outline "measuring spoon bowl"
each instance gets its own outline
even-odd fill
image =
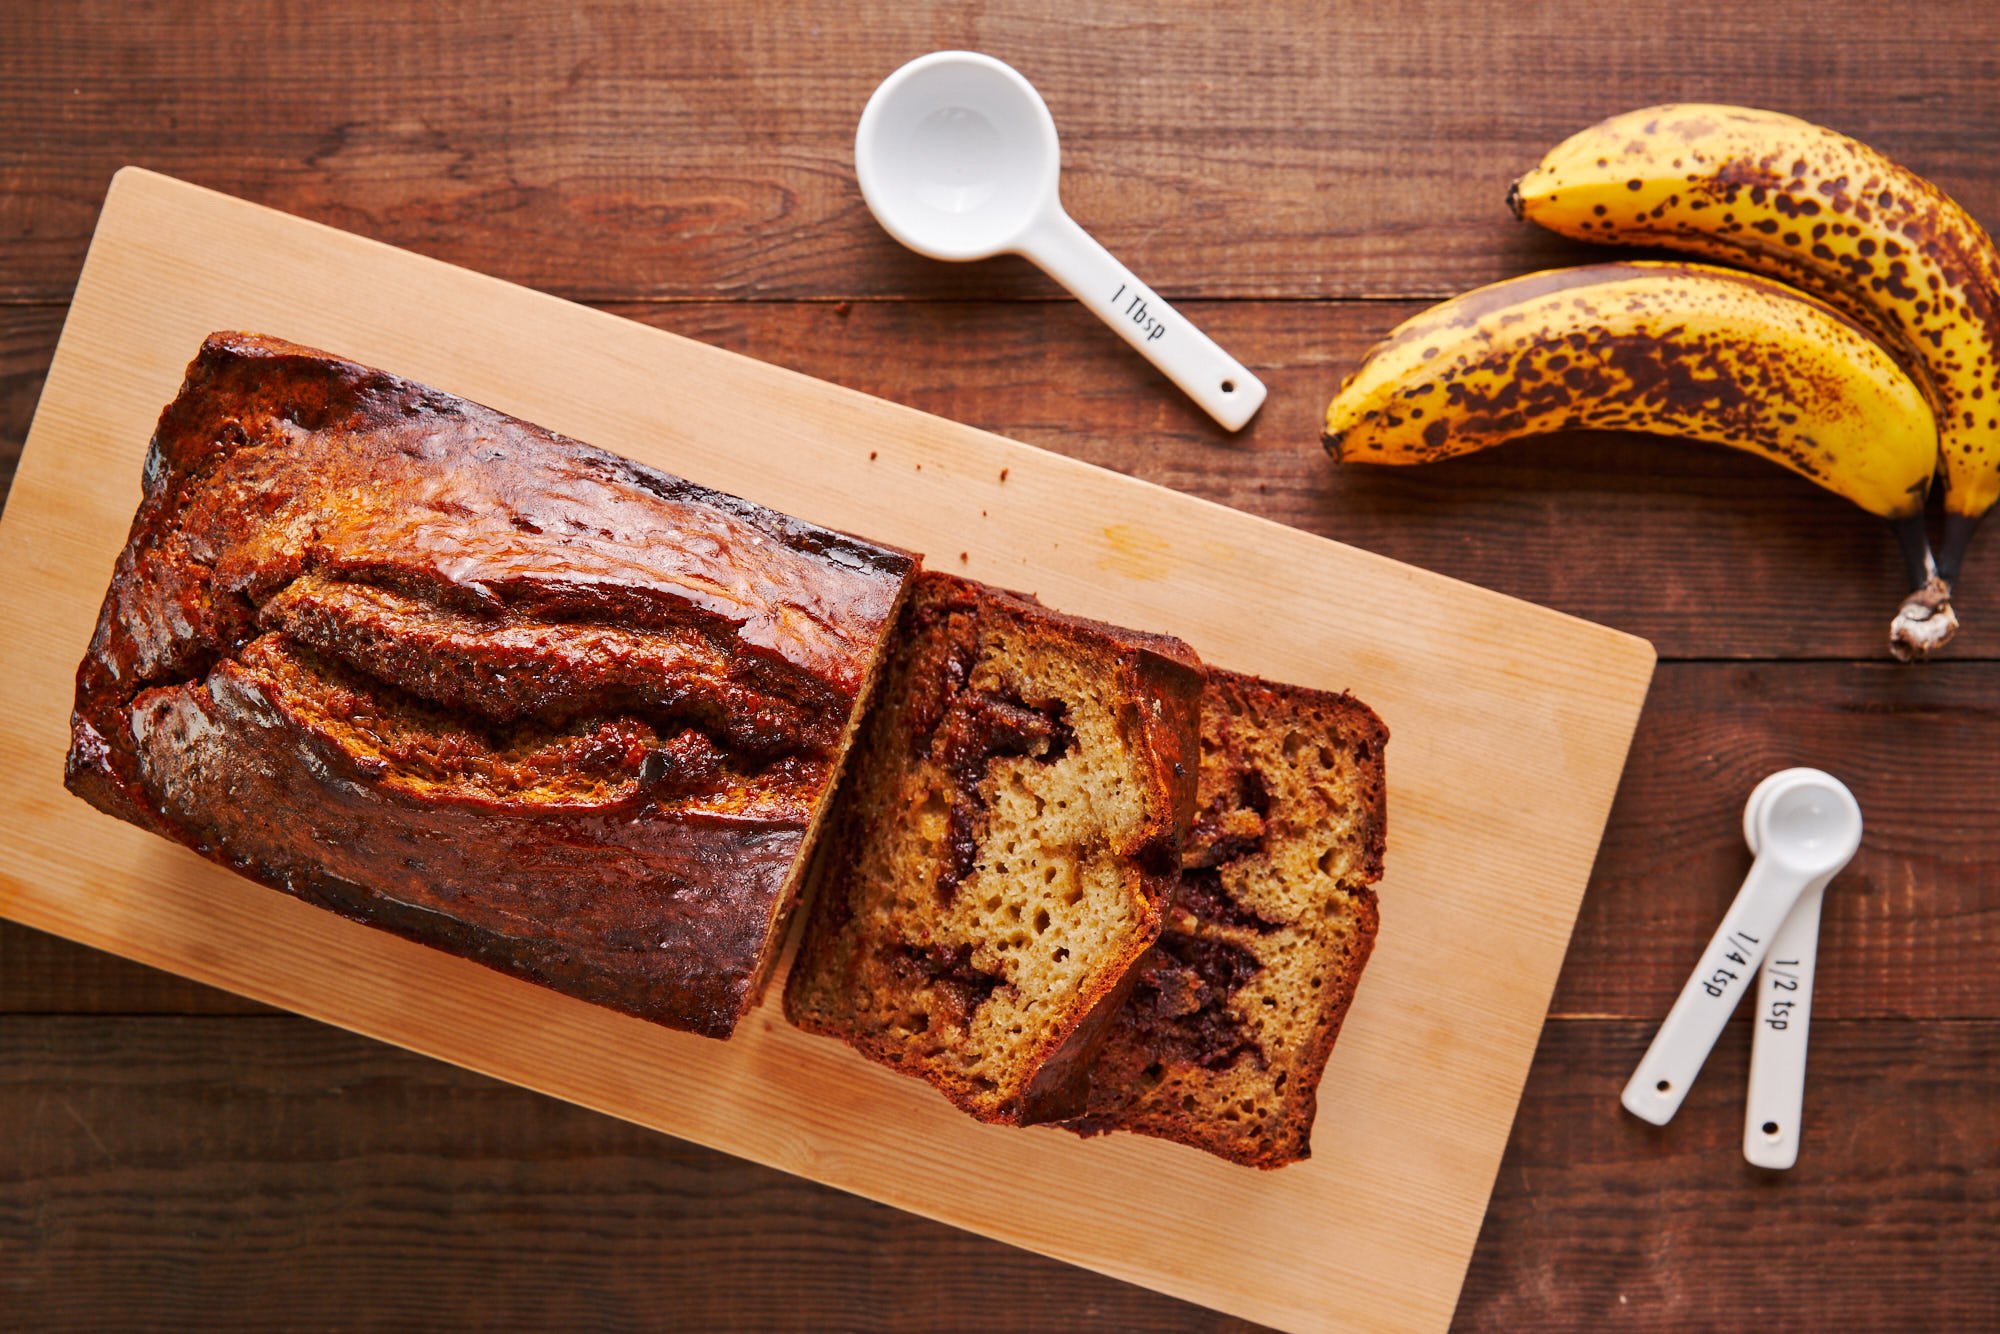
[[[1796,871],[1815,877],[1830,877],[1846,864],[1859,848],[1862,832],[1862,815],[1857,802],[1845,784],[1821,770],[1787,770],[1780,781],[1754,790],[1745,812],[1752,847],[1758,857],[1775,856]]]
[[[1760,840],[1757,828],[1757,820],[1763,804],[1771,792],[1803,777],[1822,775],[1824,771],[1808,767],[1793,767],[1773,772],[1758,783],[1746,801],[1742,818],[1745,841],[1753,855],[1759,851]]]
[[[856,171],[867,207],[892,237],[917,252],[938,260],[969,261],[1004,253],[1020,253],[1059,282],[1229,431],[1243,427],[1266,399],[1266,386],[1106,251],[1063,211],[1059,196],[1060,148],[1054,120],[1036,89],[1021,73],[988,55],[942,50],[911,61],[884,79],[864,109],[856,133]]]
[[[977,260],[1013,250],[1059,194],[1060,154],[1056,123],[1030,81],[1002,62],[973,52],[941,51],[910,61],[883,81],[865,107],[856,134],[856,168],[864,200],[881,225],[904,246],[932,258],[949,261]]]

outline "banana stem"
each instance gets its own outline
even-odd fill
[[[1924,517],[1919,513],[1890,521],[1904,560],[1909,588],[1919,589],[1940,573],[1939,567],[1933,562]]]
[[[1939,575],[1949,582],[1955,582],[1969,543],[1980,522],[1981,516],[1954,513],[1947,511],[1945,518],[1945,528],[1937,562]]]
[[[1952,584],[1932,556],[1922,513],[1893,521],[1892,525],[1904,557],[1906,569],[1913,591],[1906,597],[1893,620],[1890,635],[1891,653],[1902,662],[1924,660],[1951,640],[1959,624],[1950,603]],[[1947,523],[1947,549],[1949,553],[1953,531]],[[1962,539],[1957,549],[1962,553]]]

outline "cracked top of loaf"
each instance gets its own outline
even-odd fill
[[[91,803],[293,895],[610,1007],[698,1032],[725,1036],[760,992],[809,840],[915,559],[665,474],[425,386],[270,337],[225,333],[208,338],[159,424],[145,465],[143,498],[78,677],[67,782]]]

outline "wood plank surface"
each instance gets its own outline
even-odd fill
[[[41,1018],[0,1027],[0,1194],[0,1299],[27,1328],[84,1327],[105,1310],[143,1310],[158,1324],[270,1328],[316,1312],[345,1327],[399,1326],[952,1330],[1241,1330],[1242,1323],[701,1149],[299,1019]],[[1726,1308],[1742,1327],[1931,1330],[1991,1328],[2000,1316],[1989,1246],[2000,1225],[2000,1147],[1988,1131],[2000,1084],[2000,1023],[1834,1022],[1816,1026],[1805,1155],[1790,1175],[1761,1174],[1740,1161],[1741,1083],[1705,1077],[1670,1132],[1643,1125],[1617,1110],[1616,1088],[1651,1034],[1647,1023],[1552,1023],[1534,1068],[1458,1314],[1462,1329],[1711,1328]],[[1713,1071],[1739,1071],[1747,1058],[1747,1025],[1735,1024],[1717,1051]]]
[[[2000,827],[1992,816],[2000,800],[2000,675],[1989,663],[1937,664],[1915,672],[1890,664],[1683,664],[1662,670],[1651,695],[1555,1002],[1558,1014],[1663,1017],[1751,864],[1741,831],[1742,802],[1761,777],[1789,765],[1817,765],[1841,776],[1857,795],[1866,825],[1861,849],[1826,896],[1813,1008],[1837,1016],[2000,1018]]]
[[[1963,1329],[2000,1327],[1995,913],[1993,717],[2000,547],[1975,544],[1952,665],[1907,677],[1881,662],[1881,622],[1899,590],[1886,541],[1848,507],[1749,458],[1598,436],[1538,442],[1422,473],[1332,470],[1310,438],[1332,382],[1420,299],[1590,252],[1513,223],[1498,204],[1505,180],[1554,140],[1609,111],[1702,95],[1780,107],[1845,128],[1930,174],[1991,225],[2000,221],[2000,30],[1985,0],[1885,10],[1865,0],[1745,6],[1718,0],[1258,3],[1205,12],[1108,1],[963,7],[512,3],[452,9],[363,0],[335,7],[20,0],[0,7],[0,486],[11,473],[111,171],[134,161],[510,278],[1647,636],[1664,659],[1566,962],[1544,1037],[1457,1313],[1464,1329],[1728,1328]],[[1201,1309],[375,1045],[47,935],[0,923],[0,1129],[0,1200],[0,1325],[277,1325],[496,1322],[554,1328],[1236,1328]],[[1272,384],[1272,402],[1244,435],[1226,440],[1021,262],[936,266],[897,251],[860,210],[848,167],[853,115],[872,80],[908,56],[945,44],[993,49],[1037,79],[1062,125],[1071,209]],[[1736,1152],[1745,1035],[1737,1025],[1675,1125],[1657,1133],[1614,1112],[1614,1096],[1745,858],[1729,810],[1762,768],[1808,757],[1862,784],[1869,838],[1829,902],[1803,1161],[1792,1175],[1754,1174]],[[384,1284],[411,1254],[422,1274]]]
[[[0,650],[17,709],[0,721],[0,787],[24,825],[0,878],[0,914],[636,1121],[1221,1309],[1292,1328],[1439,1328],[1448,1320],[1654,662],[1642,641],[954,424],[144,172],[125,171],[108,198],[0,527],[0,621],[24,631]],[[1254,1174],[1158,1141],[996,1132],[955,1113],[932,1092],[785,1025],[770,1001],[720,1044],[638,1023],[311,909],[80,806],[37,759],[61,750],[75,658],[130,520],[132,491],[90,479],[138,476],[152,423],[208,329],[249,327],[332,348],[810,519],[877,537],[1033,592],[1062,609],[1181,634],[1212,662],[1300,683],[1351,687],[1381,713],[1397,739],[1388,774],[1394,864],[1379,887],[1388,921],[1330,1067],[1322,1134],[1309,1164]],[[1276,568],[1324,590],[1308,604],[1268,573]],[[1285,1251],[1310,1235],[1306,1261]]]
[[[1458,1315],[1467,1329],[1717,1329],[1967,1331],[2000,1328],[2000,1278],[1993,1270],[1993,1238],[2000,1233],[2000,1142],[1993,1113],[2000,1090],[2000,1023],[1814,1022],[1804,1134],[1798,1166],[1786,1173],[1763,1172],[1742,1161],[1743,1082],[1751,1042],[1748,1022],[1732,1022],[1672,1126],[1657,1129],[1622,1112],[1616,1094],[1653,1035],[1653,1022],[1552,1024],[1535,1067]]]
[[[0,1299],[11,1327],[88,1327],[107,1310],[144,1310],[158,1326],[275,1329],[307,1320],[342,1327],[821,1330],[865,1326],[885,1330],[1249,1329],[1244,1323],[1095,1275],[1082,1302],[1071,1267],[304,1020],[284,1016],[244,1020],[44,1019],[0,1028],[0,1192]]]
[[[61,300],[81,259],[105,178],[133,162],[569,297],[1043,295],[1048,288],[1022,264],[940,269],[887,243],[851,185],[851,127],[871,87],[899,63],[935,47],[972,47],[1012,61],[1038,83],[1060,126],[1069,208],[1162,294],[1278,298],[1438,295],[1580,253],[1513,221],[1502,204],[1507,184],[1560,137],[1609,113],[1668,98],[1774,104],[1852,131],[1931,176],[1984,218],[2000,217],[2000,53],[1987,0],[1906,6],[1888,23],[1873,0],[1747,6],[1722,0],[1255,3],[1173,14],[1127,0],[1029,0],[973,6],[664,5],[509,0],[472,7],[371,3],[287,7],[247,26],[235,6],[17,0],[0,10],[0,50],[34,51],[0,82],[0,124],[16,125],[0,174],[0,296]]]
[[[60,330],[64,308],[48,306],[0,306],[0,505],[3,505]]]

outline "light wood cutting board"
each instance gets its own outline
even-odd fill
[[[691,1140],[1244,1317],[1288,1328],[1443,1329],[1452,1313],[1655,660],[1643,641],[985,433],[149,173],[127,168],[113,182],[0,526],[0,676],[10,687],[0,738],[0,795],[9,832],[0,874],[0,915]],[[86,807],[60,786],[73,675],[139,495],[141,461],[153,424],[205,334],[221,328],[266,332],[349,356],[806,518],[928,553],[932,564],[1028,590],[1065,610],[1183,636],[1213,663],[1316,686],[1353,689],[1389,723],[1389,837],[1380,940],[1323,1083],[1313,1159],[1272,1174],[1232,1166],[1173,1144],[975,1125],[924,1087],[784,1025],[773,994],[726,1045],[677,1034],[579,1003],[307,907]]]

